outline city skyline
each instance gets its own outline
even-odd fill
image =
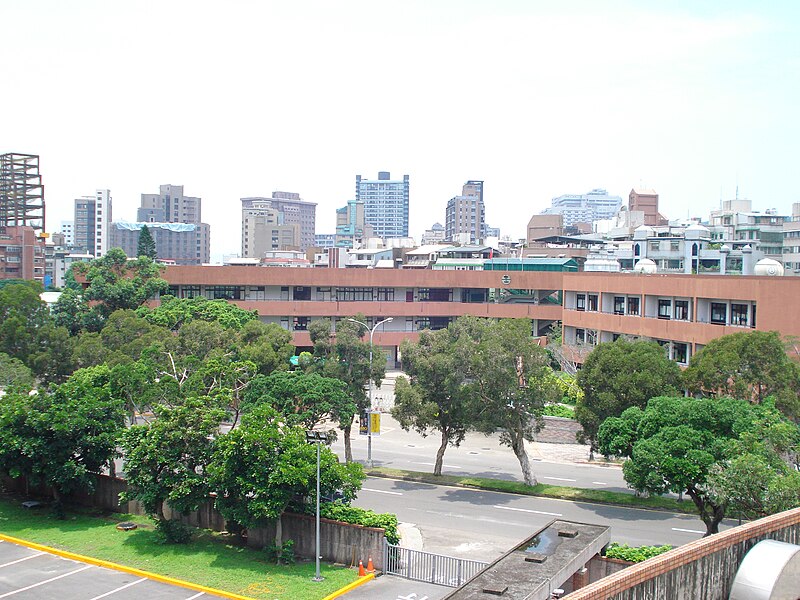
[[[736,194],[751,199],[755,209],[789,214],[792,202],[800,200],[790,181],[800,120],[797,114],[800,8],[793,3],[736,2],[698,7],[685,1],[669,4],[566,2],[555,8],[528,2],[409,2],[401,13],[378,3],[232,3],[170,2],[148,7],[83,1],[66,4],[42,1],[5,3],[0,18],[16,24],[0,41],[0,47],[13,57],[25,49],[26,60],[9,64],[9,80],[36,80],[33,94],[5,95],[0,103],[7,114],[27,114],[29,119],[6,119],[2,151],[40,154],[50,232],[71,217],[74,199],[93,189],[111,189],[117,218],[133,219],[141,193],[162,182],[185,186],[204,199],[204,220],[213,224],[212,258],[240,251],[239,199],[290,189],[317,205],[317,233],[335,232],[335,210],[353,198],[353,176],[386,170],[411,176],[410,235],[416,238],[442,218],[453,189],[470,179],[487,181],[486,221],[513,238],[525,237],[523,221],[549,206],[552,198],[600,187],[625,198],[631,188],[648,187],[659,192],[662,213],[669,218],[702,217]]]

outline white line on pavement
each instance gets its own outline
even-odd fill
[[[541,479],[546,479],[562,481],[576,482],[576,479],[553,477],[543,476],[545,477],[541,477]]]
[[[0,595],[0,598],[4,598],[18,593],[26,591],[30,589],[35,588],[77,573],[83,571],[92,567],[92,565],[88,565],[52,578],[30,585],[26,587],[11,591],[4,594]]]
[[[605,482],[593,481],[592,483],[596,485],[609,485]]]
[[[96,596],[89,600],[99,600],[106,597],[133,586],[146,580],[146,578],[142,578],[124,585],[120,587],[100,595]]]
[[[22,562],[45,554],[44,552],[39,552],[34,554],[0,565],[0,569],[1,568]]]
[[[672,530],[680,532],[692,533],[699,534],[703,534],[706,532],[695,530],[686,529],[678,528],[672,528]]]
[[[539,514],[559,517],[564,516],[560,513],[556,513],[539,511],[535,510],[525,509],[512,507],[508,507],[495,505],[494,508],[498,509],[522,512]]]
[[[368,488],[362,488],[361,491],[368,491],[378,493],[393,495],[403,495],[403,493],[399,492],[380,490]]]
[[[200,593],[190,596],[192,597],[187,598],[187,600],[193,600],[200,597],[204,595],[204,592],[200,592]]]

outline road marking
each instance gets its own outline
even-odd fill
[[[596,485],[609,485],[605,482],[602,482],[594,481],[592,483]]]
[[[15,560],[4,564],[0,565],[0,569],[1,568],[8,566],[37,557],[37,556],[41,556],[45,554],[44,552],[39,552],[20,559]]]
[[[498,509],[514,511],[521,512],[532,513],[544,515],[560,517],[564,515],[557,513],[547,512],[534,510],[511,507],[508,507],[495,505],[494,508]]]
[[[362,488],[361,492],[362,491],[368,491],[376,493],[380,493],[392,495],[403,495],[403,493],[399,492],[380,490],[368,488]]]
[[[106,597],[133,586],[147,580],[146,578],[142,578],[137,580],[105,593],[94,597],[90,600],[99,600]]]
[[[435,463],[425,462],[412,462],[412,464],[424,465],[429,466],[435,466]],[[459,466],[443,464],[442,466],[448,468],[458,469],[462,469],[463,468]]]
[[[546,477],[541,477],[541,479],[546,479],[562,481],[575,482],[577,481],[574,479],[564,478],[554,477],[550,477],[544,476]]]
[[[22,588],[0,595],[0,598],[3,598],[38,587],[46,584],[69,576],[88,569],[93,567],[91,565],[87,565],[77,569],[55,577],[30,585],[26,587]]]
[[[194,595],[188,598],[187,600],[193,600],[200,597],[200,596],[204,595],[204,592],[200,592],[200,593]]]
[[[677,528],[672,528],[672,530],[680,532],[692,533],[699,534],[705,534],[705,532],[696,530]]]

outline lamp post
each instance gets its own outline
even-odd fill
[[[316,444],[316,539],[316,569],[313,581],[319,582],[324,579],[320,573],[320,444],[327,443],[327,433],[323,431],[308,430],[306,433],[306,442]]]
[[[372,392],[373,388],[371,375],[373,352],[373,338],[375,330],[381,325],[387,322],[391,322],[394,317],[389,317],[378,322],[370,329],[366,323],[349,317],[347,320],[363,326],[369,333],[369,368],[370,376],[368,382],[368,392],[369,410],[372,411]],[[367,431],[368,439],[368,457],[367,462],[369,467],[373,467],[372,456],[372,439],[371,416],[368,415],[367,423],[368,423]]]

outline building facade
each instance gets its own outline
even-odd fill
[[[296,226],[299,233],[299,237],[294,245],[304,251],[315,246],[316,203],[302,200],[298,193],[277,191],[272,193],[272,197],[251,197],[241,198],[243,217],[244,222],[244,211],[258,207],[263,210],[268,208],[277,211],[278,215],[277,220],[277,225]],[[249,241],[251,246],[256,242],[252,237]],[[244,228],[242,232],[244,238]]]
[[[84,196],[74,200],[73,245],[77,248],[98,258],[106,254],[110,247],[110,225],[112,221],[112,201],[110,190],[98,189],[94,196]]]
[[[45,252],[45,241],[32,226],[8,226],[0,225],[0,279],[22,279],[38,281],[44,284],[46,263]]]
[[[285,223],[284,213],[273,206],[271,199],[260,199],[248,198],[246,203],[243,199],[241,228],[242,234],[241,245],[241,257],[246,258],[263,258],[267,252],[299,250],[301,237],[300,227],[299,223]]]
[[[366,223],[372,226],[375,236],[385,239],[390,238],[407,238],[409,229],[409,175],[404,175],[402,180],[392,180],[389,172],[379,172],[377,180],[362,179],[361,175],[356,175],[356,201],[364,202],[365,219]]]
[[[554,323],[561,323],[565,343],[585,349],[623,335],[649,338],[660,342],[673,360],[683,365],[711,340],[722,335],[755,329],[778,331],[787,336],[800,336],[800,296],[795,278],[761,276],[663,275],[553,271],[535,272],[503,270],[502,258],[494,271],[437,271],[425,269],[299,269],[247,267],[168,267],[164,275],[171,287],[171,293],[181,297],[225,298],[246,309],[257,310],[262,321],[277,324],[292,332],[296,347],[311,346],[306,327],[312,320],[326,317],[335,322],[362,313],[370,325],[388,317],[394,318],[375,332],[375,343],[396,363],[398,348],[403,339],[416,339],[422,329],[441,329],[461,315],[497,318],[522,318],[530,320],[532,335],[546,335]]]
[[[486,234],[485,209],[483,194],[483,181],[471,181],[464,183],[461,195],[452,198],[447,202],[445,221],[445,239],[449,241],[460,241],[471,244],[477,244],[481,243]]]
[[[112,247],[122,248],[126,255],[131,258],[137,257],[139,237],[142,226],[147,226],[155,243],[157,259],[178,265],[202,265],[210,262],[210,225],[203,223],[125,222],[120,221],[112,223],[111,232],[111,239]]]
[[[552,199],[550,208],[545,209],[542,214],[558,214],[562,215],[563,226],[572,226],[578,223],[592,223],[597,220],[608,219],[613,219],[622,205],[622,197],[609,195],[606,190],[597,188],[583,194],[567,194]]]
[[[39,232],[43,232],[45,225],[45,209],[44,188],[39,170],[39,155],[15,153],[0,154],[0,227],[9,227],[28,226]]]
[[[189,223],[198,223],[202,222],[201,213],[202,198],[184,196],[184,185],[176,185],[166,184],[160,186],[158,194],[141,194],[141,203],[137,213],[137,221],[142,222]]]

